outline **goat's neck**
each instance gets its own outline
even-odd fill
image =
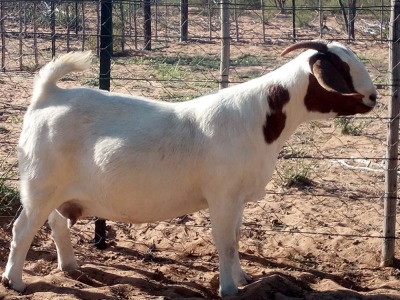
[[[271,73],[266,76],[266,82],[265,89],[271,92],[271,87],[279,86],[288,92],[288,96],[287,94],[288,99],[280,110],[284,114],[285,120],[284,128],[275,142],[277,149],[280,149],[288,139],[296,130],[301,123],[314,119],[314,117],[307,110],[305,106],[304,100],[309,82],[308,75],[309,73],[301,66],[292,61]],[[268,115],[274,113],[274,105],[270,103],[272,95],[268,94],[267,100],[265,104],[267,113],[267,127],[268,125]]]

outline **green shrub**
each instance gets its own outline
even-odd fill
[[[11,215],[18,208],[20,196],[18,190],[14,187],[8,185],[5,179],[0,178],[0,215]]]

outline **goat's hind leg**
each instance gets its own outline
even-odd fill
[[[71,240],[70,230],[68,227],[68,223],[67,219],[62,216],[55,210],[50,213],[48,218],[48,222],[50,226],[52,231],[51,235],[55,243],[57,251],[58,268],[61,270],[66,271],[78,269],[79,267],[74,254],[72,245]]]
[[[2,276],[2,283],[7,286],[17,291],[21,292],[25,289],[26,285],[23,283],[22,276],[23,265],[28,251],[34,237],[38,230],[44,223],[50,211],[45,208],[38,205],[34,208],[31,207],[23,208],[19,216],[13,226],[13,237],[10,246],[10,252],[7,264],[4,272]]]

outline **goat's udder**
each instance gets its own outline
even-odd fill
[[[83,210],[82,206],[73,201],[69,201],[62,204],[62,205],[57,208],[57,211],[64,217],[68,219],[68,227],[72,227],[82,215]]]

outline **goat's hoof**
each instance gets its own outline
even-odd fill
[[[222,297],[233,296],[237,294],[238,292],[238,288],[235,286],[228,286],[230,287],[221,288],[220,286],[219,295]]]
[[[58,269],[65,272],[77,270],[81,269],[80,268],[80,267],[75,261],[74,263],[66,264],[60,264],[58,265]]]
[[[244,286],[253,282],[253,277],[247,274],[246,272],[242,271],[237,281],[238,286]]]
[[[10,280],[4,275],[3,274],[1,281],[2,285],[6,287],[7,288],[9,288],[21,293],[26,289],[26,285],[23,282],[17,283]]]
[[[243,276],[246,282],[246,284],[252,283],[254,280],[254,278],[246,273],[247,272],[243,272]]]
[[[3,286],[8,287],[6,288],[10,288],[10,283],[8,279],[9,278],[6,278],[3,274],[1,282]]]

